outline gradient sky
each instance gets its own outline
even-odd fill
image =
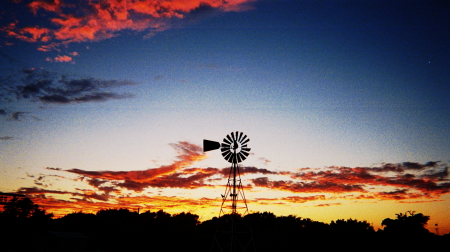
[[[430,231],[438,222],[441,234],[450,232],[450,185],[448,171],[450,155],[450,7],[446,1],[415,1],[300,0],[296,1],[220,0],[165,1],[147,0],[8,0],[0,2],[0,191],[28,194],[38,204],[58,216],[81,210],[88,212],[106,208],[163,209],[171,213],[190,211],[205,220],[218,215],[229,165],[218,151],[202,153],[202,139],[220,141],[232,131],[243,131],[250,139],[251,156],[242,163],[242,179],[250,211],[270,211],[278,215],[290,214],[325,222],[350,218],[368,221],[378,228],[384,218],[395,218],[395,214],[411,210],[431,216]]]

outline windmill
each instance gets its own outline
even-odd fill
[[[219,214],[219,219],[212,249],[216,246],[219,251],[250,251],[254,250],[253,234],[249,223],[245,223],[243,216],[248,214],[248,207],[246,201],[239,170],[239,164],[247,158],[251,149],[246,144],[251,140],[242,132],[235,131],[229,134],[224,138],[222,143],[204,139],[203,144],[203,152],[220,149],[225,160],[231,163],[226,189],[224,194],[222,194],[222,202]],[[227,216],[225,210],[231,207],[231,212]],[[231,199],[231,206],[227,206],[225,203]],[[238,207],[238,203],[241,200],[244,206]],[[242,215],[238,212],[238,208],[243,209]],[[221,224],[221,217],[226,217]]]

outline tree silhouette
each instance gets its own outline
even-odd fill
[[[381,239],[390,250],[411,250],[416,251],[437,249],[439,246],[439,237],[436,237],[426,229],[426,225],[430,217],[413,211],[407,211],[409,212],[396,214],[397,218],[395,219],[387,218],[382,221],[383,230],[380,230],[379,234]]]
[[[53,214],[46,214],[45,210],[41,209],[40,209],[38,205],[33,203],[30,198],[24,197],[22,198],[14,198],[4,206],[4,211],[1,213],[3,214],[10,217],[25,218],[31,218],[29,217],[38,218],[49,218],[53,217]]]
[[[0,216],[1,223],[0,236],[7,242],[2,249],[20,252],[35,251],[33,242],[23,242],[23,240],[33,241],[40,237],[48,231],[63,232],[76,232],[89,237],[87,250],[92,251],[108,251],[112,252],[133,251],[143,251],[150,246],[156,248],[163,248],[168,251],[176,251],[180,250],[211,251],[218,224],[226,226],[230,224],[231,216],[225,215],[200,222],[199,216],[188,212],[170,214],[162,210],[154,211],[147,211],[140,213],[125,208],[100,210],[96,213],[73,212],[62,217],[54,219],[49,218],[41,219],[37,216],[49,216],[29,199],[21,199],[9,204]],[[359,221],[355,219],[340,219],[333,221],[329,224],[291,215],[285,216],[277,216],[269,212],[258,212],[236,217],[245,221],[252,229],[256,251],[262,252],[281,251],[319,250],[332,250],[359,251],[365,248],[370,244],[374,244],[389,251],[404,250],[416,251],[421,249],[436,250],[444,244],[450,243],[450,236],[440,236],[434,235],[425,228],[430,217],[422,214],[410,211],[397,214],[395,219],[385,218],[382,223],[384,228],[375,232],[370,224],[366,221]]]
[[[372,234],[375,232],[373,226],[372,228],[371,224],[366,221],[362,221],[354,220],[350,218],[350,219],[345,220],[343,219],[339,219],[335,221],[331,221],[330,226],[332,229],[337,231],[337,232],[354,235]]]
[[[392,234],[406,236],[412,236],[427,235],[431,233],[426,228],[427,223],[431,216],[426,216],[421,213],[417,213],[417,214],[413,211],[407,211],[409,212],[396,214],[397,218],[395,219],[386,218],[381,223],[384,227],[383,231],[388,234]]]

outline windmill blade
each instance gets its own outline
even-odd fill
[[[232,135],[233,142],[236,142],[236,140],[233,132],[231,132],[231,137]]]
[[[252,148],[241,148],[241,151],[249,152],[251,149]]]
[[[243,145],[250,141],[250,139],[249,139],[245,140],[245,141],[241,143]]]
[[[205,152],[218,149],[220,148],[220,143],[218,142],[213,141],[204,139],[203,142],[203,152]]]
[[[223,140],[223,141],[228,144],[231,144],[230,140],[229,142],[225,137]]]
[[[225,160],[228,160],[226,161],[231,162],[230,159],[231,161],[232,153],[230,152],[226,152],[228,153],[221,153],[226,155],[223,155]]]
[[[238,153],[237,156],[237,160],[239,164],[241,162],[246,159],[245,158],[242,154],[243,153]]]
[[[239,136],[238,141],[241,142],[243,134],[243,132],[240,132]]]
[[[226,158],[227,162],[229,158],[232,153],[229,151],[225,151],[227,152],[222,152],[222,154],[225,160]]]
[[[248,152],[242,151],[239,153],[245,156],[245,158],[250,154]]]
[[[240,142],[241,142],[241,143],[245,141],[247,137],[248,136],[244,135]]]
[[[229,141],[230,145],[233,141],[229,135],[226,136],[226,137]],[[225,140],[225,139],[224,138],[224,140]]]

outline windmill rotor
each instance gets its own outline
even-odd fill
[[[248,156],[251,149],[252,148],[248,148],[247,143],[251,140],[242,132],[235,131],[229,134],[224,138],[222,143],[214,141],[203,139],[203,152],[214,150],[220,148],[222,155],[224,159],[231,163],[236,163],[234,164],[240,163],[245,160]]]

